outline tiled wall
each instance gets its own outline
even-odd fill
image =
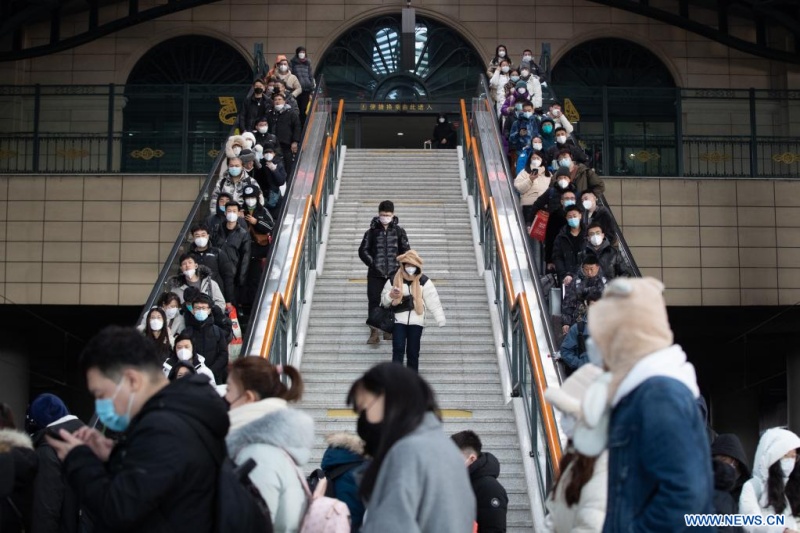
[[[748,55],[684,30],[622,10],[604,6],[587,0],[523,0],[515,2],[488,2],[484,0],[413,0],[418,15],[432,17],[452,26],[472,42],[487,60],[499,42],[508,46],[516,61],[524,48],[531,48],[538,54],[543,42],[551,43],[555,62],[576,43],[598,37],[620,37],[638,42],[660,56],[673,72],[679,87],[695,87],[781,89],[791,87],[797,68]],[[337,36],[362,20],[391,13],[397,14],[406,3],[381,0],[223,0],[141,24],[68,51],[20,62],[0,64],[0,84],[91,84],[124,83],[137,60],[155,44],[169,38],[193,33],[215,37],[233,45],[249,58],[255,43],[261,42],[270,62],[278,54],[292,54],[298,45],[305,45],[315,65]],[[50,27],[46,21],[30,28],[24,37],[32,45],[45,44],[49,41]],[[86,13],[63,16],[62,36],[85,26]],[[128,9],[127,2],[118,1],[100,7],[100,21],[104,22]],[[755,31],[749,22],[734,17],[729,20],[731,31],[745,38]],[[692,6],[690,15],[694,21],[716,24],[716,12]],[[652,6],[676,9],[676,0],[649,0]],[[165,0],[140,0],[139,4],[142,9]]]
[[[719,180],[631,179],[606,179],[606,195],[623,230],[624,235],[643,274],[661,278],[667,287],[666,299],[670,305],[791,305],[800,301],[800,182],[773,180]]]
[[[53,304],[139,305],[145,301],[195,199],[203,180],[201,176],[114,175],[110,176],[0,176],[0,288],[4,303]]]

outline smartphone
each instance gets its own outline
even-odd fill
[[[52,438],[54,439],[63,441],[64,440],[60,434],[59,429],[55,428],[47,428],[46,430],[46,434]]]

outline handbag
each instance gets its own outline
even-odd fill
[[[414,308],[413,298],[410,294],[402,297],[401,303],[391,308],[394,313],[396,314],[404,312],[411,312]]]
[[[382,307],[380,305],[373,308],[370,312],[367,320],[367,324],[373,327],[388,333],[393,332],[395,316],[394,310]]]
[[[271,234],[262,234],[254,231],[253,227],[249,225],[249,231],[254,241],[260,246],[268,246],[272,241]]]
[[[549,212],[540,209],[536,214],[530,232],[530,238],[540,241],[545,241],[547,226],[550,216]]]

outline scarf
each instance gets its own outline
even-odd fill
[[[404,282],[410,282],[409,292],[413,298],[415,312],[419,315],[423,315],[424,311],[424,304],[421,286],[419,282],[422,275],[422,269],[423,261],[414,250],[410,250],[404,254],[397,257],[400,266],[395,275],[393,282],[393,286],[401,291],[401,297],[392,300],[393,305],[399,305],[402,300],[402,290]],[[413,275],[409,275],[403,267],[407,264],[417,267],[417,272]]]

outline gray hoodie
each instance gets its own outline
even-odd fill
[[[396,442],[386,456],[381,466],[371,498],[368,503],[362,533],[466,533],[471,531],[476,517],[476,503],[462,455],[451,439],[444,434],[441,423],[433,413],[427,413],[419,427],[410,434]]]

